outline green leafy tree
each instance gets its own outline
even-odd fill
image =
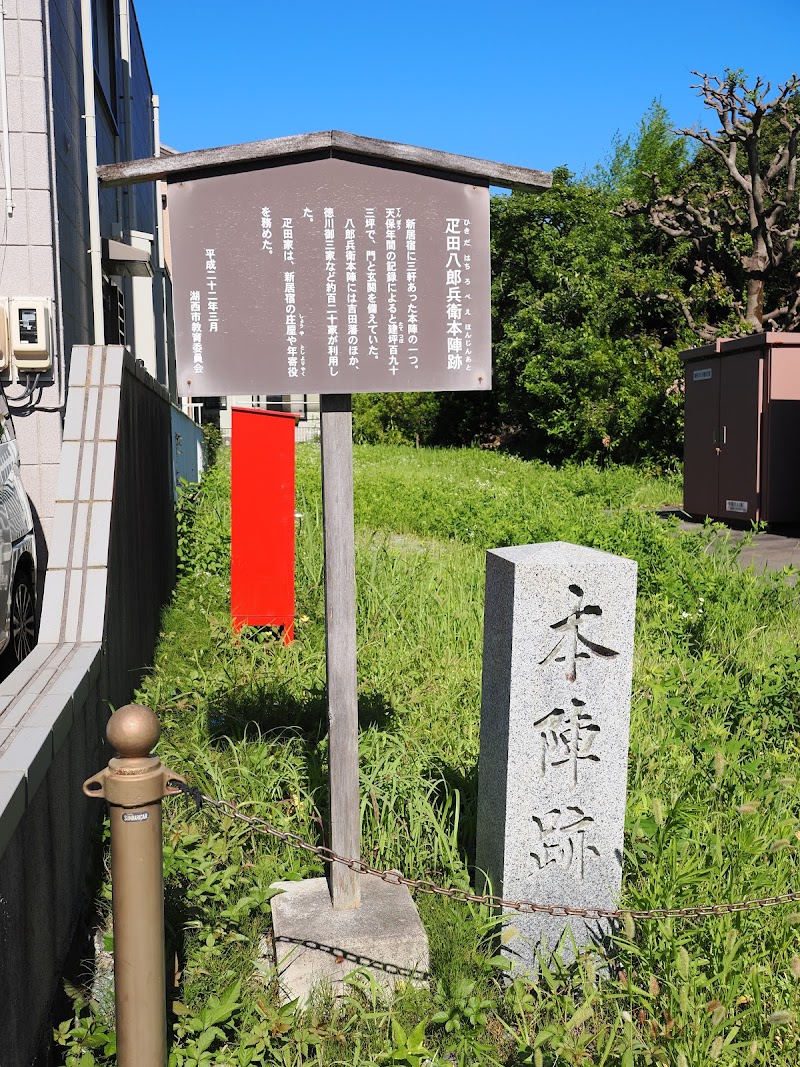
[[[430,392],[392,393],[356,394],[353,398],[353,413],[354,439],[359,443],[415,443],[419,445],[430,444],[434,436],[438,417],[439,403],[437,395]]]
[[[564,167],[555,172],[552,190],[494,198],[492,205],[494,387],[491,394],[377,394],[354,399],[354,432],[360,441],[417,441],[422,444],[511,443],[525,453],[561,463],[564,459],[672,463],[679,452],[682,428],[682,400],[676,383],[683,371],[676,350],[696,343],[676,301],[665,300],[664,293],[683,293],[684,246],[656,230],[640,215],[620,212],[624,200],[647,192],[654,172],[665,189],[678,189],[689,158],[686,140],[674,132],[665,109],[656,100],[630,138],[617,138],[609,162],[588,179],[576,180]]]
[[[531,454],[557,462],[568,458],[671,462],[678,453],[681,428],[681,399],[674,385],[681,372],[675,349],[689,335],[679,316],[652,295],[673,281],[669,268],[648,233],[649,247],[644,247],[639,222],[613,214],[622,197],[615,183],[625,188],[637,178],[636,160],[651,127],[645,122],[636,141],[616,154],[613,181],[577,181],[563,167],[554,173],[553,188],[539,195],[519,194],[497,199],[492,204],[495,379],[500,412],[507,424],[518,429],[520,441]]]
[[[497,434],[499,419],[496,398],[494,392],[441,392],[357,394],[353,398],[353,438],[359,443],[411,443],[419,446],[434,445],[462,445],[477,442],[490,442]]]
[[[611,154],[606,164],[597,166],[593,176],[594,183],[620,196],[647,199],[651,189],[651,175],[657,175],[660,186],[666,193],[678,189],[685,168],[691,157],[687,141],[673,130],[668,112],[656,98],[640,121],[636,134],[623,137],[618,133],[613,140]]]

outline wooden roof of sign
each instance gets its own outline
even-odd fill
[[[367,162],[394,164],[430,173],[437,173],[500,187],[524,191],[535,191],[549,188],[553,182],[551,173],[476,158],[365,137],[341,131],[334,130],[286,137],[99,166],[97,172],[101,184],[106,187],[160,180],[174,181],[198,177],[205,172],[219,172],[254,167],[261,163],[299,162],[304,158],[321,158],[325,156],[341,156]]]

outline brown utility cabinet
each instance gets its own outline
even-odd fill
[[[797,450],[800,433],[800,333],[768,333],[719,342],[681,353],[685,365],[684,509],[688,514],[730,521],[800,522],[800,463]]]

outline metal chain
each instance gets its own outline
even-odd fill
[[[375,876],[391,884],[405,885],[422,893],[436,895],[466,903],[473,903],[525,913],[539,913],[557,917],[574,916],[589,919],[647,920],[675,918],[694,918],[738,913],[800,901],[800,892],[793,892],[741,901],[673,908],[637,909],[581,908],[563,904],[541,904],[528,899],[512,900],[489,894],[483,895],[457,888],[445,888],[425,879],[411,879],[396,870],[384,870],[373,867],[365,862],[340,856],[328,847],[311,844],[295,832],[279,830],[262,818],[243,814],[233,801],[215,799],[178,780],[167,783],[193,799],[199,808],[201,802],[228,814],[249,826],[256,832],[273,837],[326,861],[339,863],[358,873]]]

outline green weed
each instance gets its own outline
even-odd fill
[[[679,482],[623,468],[547,467],[476,450],[456,452],[361,446],[355,450],[362,851],[366,861],[453,886],[468,886],[474,864],[484,551],[498,545],[562,539],[636,558],[639,574],[623,897],[625,907],[681,906],[784,892],[796,885],[800,831],[800,786],[797,779],[800,676],[798,592],[785,575],[761,577],[738,568],[738,548],[714,525],[686,535],[654,510],[680,498]],[[419,895],[417,902],[431,945],[431,988],[399,988],[390,1002],[367,976],[356,974],[338,1002],[323,993],[306,1009],[278,1004],[274,975],[263,953],[272,881],[323,874],[317,859],[220,816],[172,800],[164,805],[168,936],[180,968],[171,1017],[173,1064],[255,1064],[565,1064],[632,1065],[793,1064],[799,1059],[800,959],[797,931],[786,908],[704,920],[643,922],[620,929],[613,956],[603,969],[587,956],[569,967],[543,966],[536,985],[507,980],[499,954],[497,920],[484,909]],[[261,631],[233,635],[229,619],[228,475],[224,460],[184,502],[181,573],[151,673],[138,697],[160,712],[162,760],[213,795],[236,798],[243,809],[322,844],[327,823],[327,755],[318,448],[309,445],[298,452],[297,638],[289,647]],[[103,1056],[109,1035],[84,1001],[57,1034],[70,1056]]]

